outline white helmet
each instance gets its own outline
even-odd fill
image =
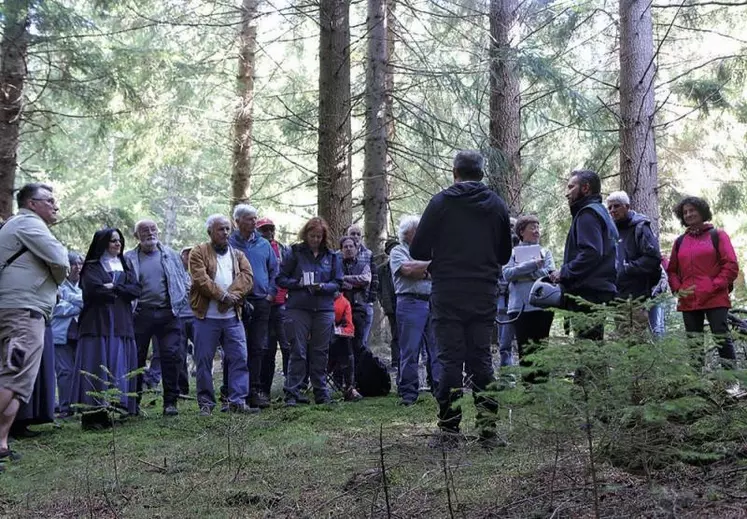
[[[544,277],[535,281],[531,289],[529,300],[530,305],[540,308],[562,308],[564,299],[563,291],[560,285],[555,284],[551,282],[548,277]]]

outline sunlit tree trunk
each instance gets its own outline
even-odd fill
[[[26,0],[5,0],[3,8],[3,31],[1,47],[0,78],[0,219],[6,219],[13,213],[13,194],[18,163],[17,158],[18,154],[20,126],[23,112],[23,95],[27,72],[26,61],[29,39],[29,12],[34,2]]]
[[[320,0],[320,49],[318,156],[318,177],[317,181],[318,201],[318,213],[328,222],[334,239],[339,238],[352,221],[351,131],[350,118],[351,105],[350,94],[350,40],[349,13],[350,5],[348,0]]]
[[[387,56],[387,0],[368,0],[368,14],[367,19],[368,41],[365,100],[366,104],[366,131],[363,184],[364,234],[367,246],[376,256],[382,252],[386,233],[388,206],[387,157]]]
[[[520,118],[520,91],[519,74],[513,37],[516,32],[518,0],[490,0],[490,29],[491,41],[490,64],[490,117],[489,184],[504,198],[513,215],[521,211]]]
[[[234,206],[239,203],[248,202],[251,191],[251,166],[254,90],[255,53],[257,42],[257,32],[256,21],[258,5],[258,0],[243,0],[241,10],[241,25],[239,37],[238,74],[238,104],[234,120],[232,182],[232,194],[231,205]]]
[[[620,152],[621,188],[630,195],[632,209],[651,217],[653,231],[658,235],[659,227],[658,174],[654,129],[655,102],[654,95],[655,62],[651,10],[651,3],[646,0],[619,0],[620,26]]]

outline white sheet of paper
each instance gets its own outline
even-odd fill
[[[526,246],[520,246],[514,248],[514,252],[516,263],[523,263],[529,261],[540,259],[541,255],[541,247],[538,245],[528,245]]]

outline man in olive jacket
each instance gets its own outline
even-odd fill
[[[215,404],[212,374],[212,366],[217,346],[222,344],[228,372],[228,410],[241,413],[255,412],[246,404],[249,388],[249,373],[247,363],[247,351],[245,331],[241,321],[242,301],[253,285],[253,274],[249,262],[243,253],[229,246],[230,221],[222,215],[212,215],[207,220],[206,226],[210,241],[192,248],[189,260],[189,268],[192,279],[190,294],[190,304],[195,315],[194,328],[194,356],[197,366],[197,396],[201,416],[209,416]]]
[[[55,305],[58,286],[65,280],[69,270],[69,263],[66,249],[51,233],[48,227],[57,220],[58,207],[52,195],[52,187],[35,183],[24,186],[17,194],[19,212],[0,228],[0,462],[15,456],[8,446],[8,434],[21,402],[28,402],[39,370],[44,342],[45,326]]]

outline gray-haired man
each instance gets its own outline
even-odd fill
[[[253,273],[253,287],[246,297],[251,306],[251,313],[247,312],[243,317],[246,331],[250,377],[250,392],[249,403],[252,407],[267,408],[270,404],[268,396],[264,393],[262,381],[262,368],[268,345],[269,322],[271,307],[277,293],[277,287],[275,282],[278,272],[277,258],[269,242],[256,229],[257,211],[252,205],[240,204],[235,207],[233,215],[237,229],[233,231],[229,239],[230,245],[237,250],[243,252],[251,265]]]
[[[138,367],[142,369],[146,365],[147,354],[151,340],[156,340],[159,348],[163,384],[164,416],[173,416],[178,414],[177,401],[179,395],[178,374],[183,361],[180,321],[178,317],[182,307],[186,302],[186,275],[179,254],[161,243],[158,238],[158,227],[154,221],[145,219],[138,222],[135,227],[134,235],[140,243],[133,249],[125,253],[125,258],[131,266],[142,287],[141,295],[136,304],[134,321],[135,335],[138,351]],[[142,393],[143,376],[139,375],[137,381],[137,393]]]

